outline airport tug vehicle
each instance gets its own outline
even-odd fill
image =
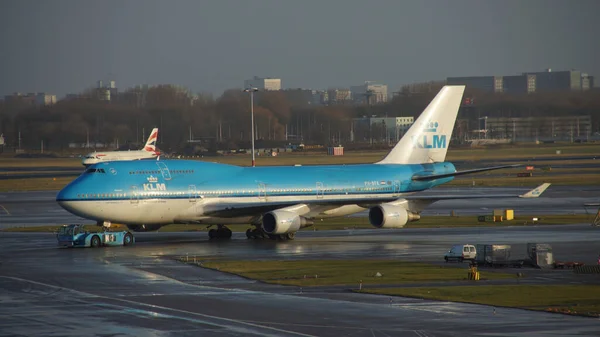
[[[86,230],[84,224],[71,224],[69,225],[63,225],[59,230],[56,235],[58,241],[58,245],[62,247],[91,247],[93,248],[105,246],[126,246],[134,244],[135,240],[133,234],[127,231],[109,231],[107,227],[103,227],[103,230],[99,232],[91,232]]]

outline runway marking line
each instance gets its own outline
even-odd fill
[[[26,282],[52,288],[59,290],[75,293],[82,296],[90,298],[98,298],[110,301],[115,301],[128,303],[128,304],[170,311],[178,312],[194,316],[198,316],[228,322],[249,326],[262,329],[271,330],[275,332],[290,334],[298,336],[311,337],[317,337],[317,336],[266,326],[245,322],[245,321],[199,313],[189,311],[150,304],[117,298],[98,295],[63,287],[53,285],[26,279],[8,276],[0,276],[0,278],[12,279],[17,281]],[[210,322],[201,322],[205,324],[215,325],[235,330],[235,327],[229,326],[229,327]],[[138,309],[124,306],[120,306],[126,310],[132,310],[143,311],[144,313],[148,313],[148,311]],[[177,318],[182,319],[184,318],[168,315]],[[159,314],[163,316],[167,314]]]
[[[445,311],[438,309],[430,308],[426,308],[426,306],[432,306],[429,304],[424,304],[426,305],[413,303],[407,304],[403,304],[395,303],[390,306],[405,309],[421,311],[430,312],[441,314],[458,315],[462,315],[459,313],[449,311]],[[431,305],[435,305],[439,306],[439,304],[433,304]]]
[[[2,205],[0,205],[0,207],[6,214],[7,215],[11,216],[9,215],[11,215],[9,211]]]

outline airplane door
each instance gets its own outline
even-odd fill
[[[400,194],[401,189],[401,185],[400,181],[394,181],[394,185],[393,188],[394,190],[393,195],[395,196],[399,196]]]
[[[267,201],[267,197],[266,184],[262,183],[259,183],[258,186],[258,195],[259,199]]]
[[[139,192],[137,186],[131,186],[130,189],[130,203],[135,205],[139,204]]]
[[[196,186],[194,185],[189,185],[188,192],[189,198],[189,202],[194,203],[197,201],[198,196],[196,192]]]
[[[165,180],[171,180],[171,177],[170,172],[168,168],[164,162],[157,161],[156,163],[160,170],[162,175]]]
[[[319,182],[317,182],[316,185],[316,193],[317,199],[322,199],[324,194],[324,188],[323,183]]]

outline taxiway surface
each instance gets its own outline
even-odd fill
[[[239,277],[177,262],[175,257],[187,255],[201,259],[218,257],[230,259],[278,259],[384,257],[423,261],[439,261],[450,244],[466,242],[499,242],[517,245],[532,241],[552,243],[556,257],[591,260],[596,257],[598,230],[589,225],[532,227],[429,229],[330,231],[303,231],[291,242],[246,240],[241,233],[235,233],[231,241],[209,241],[204,233],[139,233],[136,246],[95,249],[58,249],[53,234],[0,232],[0,336],[252,336],[548,336],[599,336],[600,326],[596,319],[504,308],[465,304],[394,297],[356,294],[342,288],[317,288],[304,291],[300,288],[265,284]],[[574,283],[598,282],[597,278],[574,279]]]

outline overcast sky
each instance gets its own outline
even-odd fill
[[[486,75],[509,75],[529,71],[578,69],[600,77],[600,0],[524,0],[520,1],[454,0],[369,1],[361,0],[220,0],[208,1],[196,0],[62,1],[0,0],[0,96],[15,92],[48,92],[62,96],[95,85],[97,80],[116,80],[117,86],[122,89],[138,84],[181,84],[196,92],[209,92],[219,95],[226,88],[242,88],[244,80],[255,75],[281,78],[284,88],[323,88],[356,85],[370,79],[388,84],[391,91],[411,82],[444,79],[449,76]]]

